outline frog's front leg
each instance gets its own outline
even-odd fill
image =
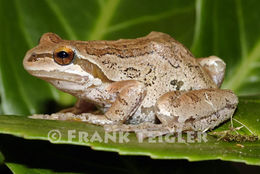
[[[107,91],[112,94],[114,93],[118,94],[116,99],[115,101],[107,111],[104,115],[107,118],[115,123],[122,123],[126,121],[129,117],[133,115],[141,104],[143,100],[146,95],[146,88],[144,84],[138,81],[134,80],[128,80],[126,81],[122,81],[113,83],[108,87]]]
[[[109,108],[104,114],[105,115],[93,115],[88,114],[88,118],[87,122],[95,124],[103,125],[106,124],[119,124],[124,123],[127,119],[128,118],[133,115],[138,108],[142,102],[146,94],[146,88],[144,84],[138,81],[134,80],[126,80],[128,81],[123,81],[115,82],[111,84],[107,87],[105,91],[112,96],[116,93],[116,98]],[[102,102],[106,102],[106,99],[105,101]],[[101,120],[101,122],[98,121]]]
[[[170,127],[174,126],[181,131],[193,130],[194,131],[204,131],[212,129],[231,117],[235,110],[238,103],[238,99],[236,95],[232,91],[228,90],[214,89],[200,89],[202,90],[197,90],[185,92],[180,92],[176,91],[167,93],[160,97],[157,103],[157,116],[163,125]]]
[[[130,81],[125,81],[115,82],[109,85],[104,92],[111,94],[112,97],[115,93],[116,98],[109,109],[102,115],[97,115],[92,113],[88,113],[74,114],[69,112],[67,113],[58,113],[50,115],[36,115],[30,117],[32,118],[48,119],[55,120],[71,120],[82,121],[94,124],[102,125],[107,124],[111,124],[122,123],[129,117],[134,114],[136,110],[140,105],[146,94],[146,90],[145,85],[138,81],[132,80],[128,80]],[[99,99],[106,103],[106,102],[110,103],[111,102],[104,99]],[[102,91],[101,94],[102,96]]]

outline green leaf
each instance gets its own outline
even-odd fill
[[[4,156],[0,151],[0,164],[1,166],[4,162]]]
[[[54,172],[48,169],[32,169],[20,164],[12,163],[8,163],[6,164],[11,171],[15,174],[29,174],[27,173],[34,174],[72,174],[74,173],[62,172]]]
[[[260,68],[260,33],[259,31],[260,27],[258,20],[260,13],[258,9],[259,1],[255,0],[248,1],[236,0],[215,0],[211,1],[203,0],[198,0],[196,3],[196,26],[192,48],[192,52],[198,57],[202,57],[214,54],[224,59],[227,64],[227,69],[226,78],[222,87],[234,90],[238,95],[260,94],[260,80],[259,76]]]
[[[23,68],[22,63],[22,58],[25,53],[29,48],[33,46],[31,42],[30,38],[26,37],[22,22],[22,16],[19,15],[20,11],[17,5],[18,1],[0,1],[0,14],[1,28],[0,55],[0,81],[1,107],[3,112],[7,114],[15,114],[34,113],[38,111],[43,111],[45,103],[53,96],[49,86],[45,83],[28,75]],[[8,9],[15,9],[10,13]]]
[[[0,117],[0,133],[9,134],[29,139],[48,140],[54,143],[71,144],[90,146],[94,149],[98,150],[113,151],[126,155],[146,155],[156,159],[186,159],[193,161],[215,159],[229,160],[243,162],[249,164],[260,165],[260,141],[250,142],[231,142],[217,141],[217,139],[209,135],[205,138],[209,141],[205,142],[203,138],[201,141],[203,142],[187,143],[187,138],[185,143],[175,141],[173,144],[163,137],[161,143],[159,138],[155,139],[156,143],[149,140],[145,140],[141,142],[136,138],[134,134],[130,134],[129,136],[125,135],[129,140],[126,139],[122,142],[119,141],[119,134],[116,134],[117,138],[116,143],[112,140],[105,141],[106,134],[102,127],[84,123],[65,121],[38,120],[30,119],[24,117],[12,116],[3,116]],[[260,135],[259,127],[260,125],[260,98],[253,99],[241,98],[240,99],[239,109],[234,117],[239,121],[242,122],[252,131],[257,135]]]

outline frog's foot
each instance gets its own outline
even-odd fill
[[[238,99],[236,95],[232,91],[228,90],[214,89],[200,89],[202,90],[197,90],[185,92],[174,91],[165,94],[158,99],[156,106],[157,112],[156,114],[158,118],[164,125],[168,125],[170,127],[174,125],[183,131],[189,131],[187,130],[198,131],[206,131],[212,129],[230,118],[233,114],[235,110],[238,103]]]
[[[140,138],[155,137],[163,135],[170,133],[172,133],[176,131],[175,127],[168,127],[164,125],[160,124],[155,124],[147,122],[144,122],[137,125],[125,124],[118,124],[104,125],[104,127],[105,131],[110,132],[135,132],[138,138]]]
[[[63,120],[76,121],[85,122],[98,125],[113,124],[113,121],[112,121],[108,119],[103,115],[97,115],[89,113],[84,113],[76,115],[77,114],[69,113],[55,113],[50,115],[46,114],[37,114],[30,116],[29,117],[29,118],[38,119],[56,120]]]

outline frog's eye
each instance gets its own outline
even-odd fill
[[[54,61],[60,65],[67,65],[71,63],[73,61],[74,57],[74,53],[72,49],[65,47],[61,47],[55,50],[53,55]]]

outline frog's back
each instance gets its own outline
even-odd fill
[[[83,51],[91,62],[96,64],[103,72],[108,79],[113,81],[130,80],[138,80],[143,82],[149,88],[164,88],[163,92],[166,92],[170,90],[185,90],[215,87],[213,81],[208,78],[206,74],[198,63],[193,57],[190,51],[177,41],[170,36],[166,34],[158,32],[151,32],[148,36],[135,39],[122,39],[114,41],[101,41],[77,42],[77,47],[83,49]]]
[[[176,43],[176,45],[182,45],[177,41],[175,40],[170,36],[164,33],[158,32],[151,32],[151,33],[144,37],[142,37],[134,39],[122,39],[111,41],[90,41],[86,42],[82,41],[78,41],[77,44],[78,46],[83,45],[84,48],[86,53],[87,54],[96,56],[100,58],[107,55],[113,55],[118,57],[122,59],[134,58],[151,54],[155,51],[161,51],[159,50],[158,49],[158,45],[164,45],[162,46],[171,48],[173,46],[172,43]],[[183,54],[187,54],[188,56],[192,56],[192,55],[189,50],[182,46],[184,50],[179,50]]]

